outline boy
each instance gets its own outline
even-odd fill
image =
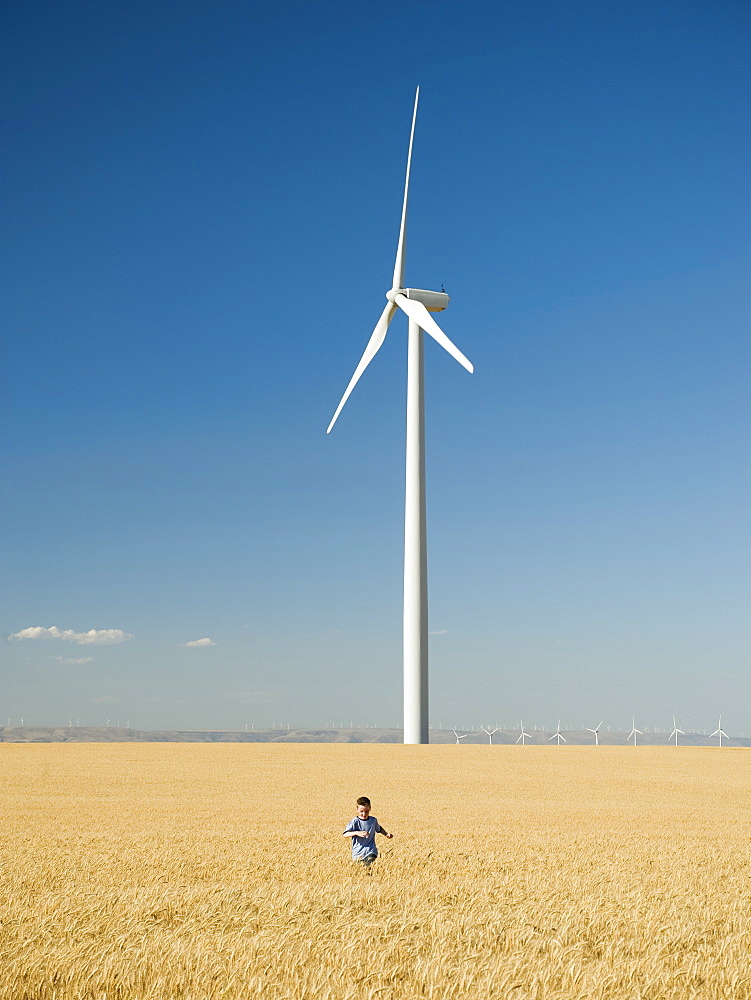
[[[371,804],[369,798],[363,796],[357,799],[357,816],[352,819],[344,831],[343,836],[352,838],[352,859],[361,862],[367,870],[378,857],[378,852],[375,842],[375,833],[381,833],[388,839],[392,839],[393,835],[389,833],[380,825],[375,817],[370,816]]]

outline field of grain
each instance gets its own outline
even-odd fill
[[[751,889],[749,861],[751,753],[745,750],[627,747],[517,747],[263,744],[5,745],[1,748],[0,1000],[318,1000],[511,998],[515,1000],[751,998]],[[374,813],[395,836],[379,839],[382,855],[370,875],[349,860],[349,842],[340,836],[359,794],[371,796]]]

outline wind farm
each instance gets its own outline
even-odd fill
[[[297,724],[281,722],[267,726],[254,724],[233,729],[144,729],[123,723],[103,726],[20,724],[9,718],[5,726],[0,726],[0,743],[242,743],[247,744],[290,743],[403,744],[403,729],[374,723],[351,723]],[[553,744],[563,749],[570,748],[633,746],[634,732],[627,727],[609,726],[595,730],[580,726],[561,727],[560,721],[556,726],[530,725],[528,731],[518,724],[477,724],[449,727],[436,724],[429,727],[429,743],[438,745],[451,744],[471,746],[486,745],[503,752],[505,748],[517,745],[536,749]],[[721,745],[719,732],[710,732],[710,727],[676,731],[664,726],[645,727],[636,746],[647,748],[661,747],[734,749],[751,748],[751,735],[744,732],[728,736],[723,730]]]

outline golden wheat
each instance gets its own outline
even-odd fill
[[[747,751],[678,748],[508,747],[265,744],[5,745],[0,752],[3,812],[0,887],[0,1000],[318,1000],[390,1000],[492,998],[551,1000],[751,999],[751,942],[748,811],[751,758]],[[395,835],[391,842],[379,837],[381,857],[370,875],[349,860],[349,842],[340,836],[360,794],[370,794],[374,812]]]

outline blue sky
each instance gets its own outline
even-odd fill
[[[426,351],[432,718],[449,724],[494,721],[639,723],[713,727],[721,710],[726,731],[751,730],[749,651],[749,347],[751,12],[745,3],[648,3],[288,4],[259,7],[219,1],[209,4],[10,4],[1,46],[7,99],[3,102],[4,284],[3,588],[0,624],[7,638],[0,652],[0,721],[101,723],[115,717],[145,728],[401,722],[401,583],[406,322],[398,320],[328,438],[324,432],[381,310],[393,268],[413,94],[421,85],[410,202],[407,282],[451,293],[442,327],[476,365],[470,376],[431,342]]]

